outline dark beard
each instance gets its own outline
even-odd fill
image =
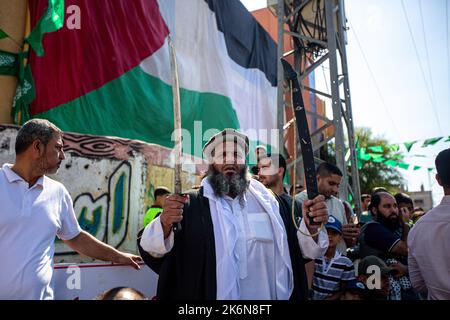
[[[224,174],[215,169],[213,165],[210,165],[207,172],[208,180],[212,187],[216,196],[221,197],[228,195],[233,198],[238,197],[241,199],[243,195],[248,188],[250,182],[247,176],[246,167],[244,167],[237,173],[230,176]]]
[[[383,225],[390,230],[393,231],[397,230],[400,226],[398,219],[392,220],[389,218],[384,217],[381,213],[378,213],[377,217],[377,221]]]

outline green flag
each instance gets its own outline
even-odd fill
[[[380,163],[385,161],[387,160],[383,157],[377,157],[379,158],[375,158],[374,157],[373,162],[378,163]]]
[[[37,56],[44,56],[44,50],[42,44],[42,40],[45,33],[56,31],[63,27],[64,21],[64,0],[48,0],[48,5],[47,9],[41,18],[37,23],[26,40],[37,54]]]
[[[428,168],[429,173],[430,172],[434,170],[434,168]]]
[[[450,136],[448,136],[448,138],[443,142],[450,142]]]
[[[397,161],[392,160],[388,160],[384,162],[385,164],[389,166],[396,167],[398,165]]]
[[[378,158],[383,157],[383,154],[369,153],[367,154],[370,155],[373,159],[377,159]]]
[[[393,145],[389,145],[388,148],[393,151],[396,152],[398,152],[400,148],[398,144],[391,144]]]
[[[412,147],[417,141],[412,141],[410,142],[405,142],[404,145],[406,148],[409,153]]]
[[[19,65],[18,54],[0,50],[0,75],[2,75],[17,76],[19,71]]]
[[[433,145],[440,141],[443,137],[435,137],[437,138],[432,138],[425,140],[422,146],[422,147],[426,147],[430,145]]]
[[[399,161],[398,166],[401,168],[407,170],[409,169],[410,165],[406,163],[400,162]]]
[[[422,168],[421,166],[416,166],[416,164],[413,168],[414,171],[418,170]]]
[[[362,147],[361,149],[359,145],[359,140],[357,140],[356,143],[355,147],[356,155],[357,165],[358,169],[361,169],[363,165],[361,158],[361,151]]]
[[[368,149],[374,152],[380,153],[384,152],[384,151],[383,147],[379,145],[380,146],[374,146],[368,147]]]
[[[5,33],[7,32],[4,32],[1,28],[0,31],[0,40],[5,38],[9,38],[8,34]]]
[[[35,92],[34,83],[31,71],[30,64],[24,67],[23,79],[19,79],[19,84],[17,85],[16,92],[13,102],[13,105],[11,113],[15,124],[21,125],[25,122],[30,119],[29,109],[29,105],[35,98]]]

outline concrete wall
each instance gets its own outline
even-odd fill
[[[66,153],[66,158],[57,174],[50,177],[63,183],[70,193],[74,202],[74,208],[81,227],[99,239],[121,250],[137,253],[136,242],[137,233],[143,226],[143,218],[147,209],[153,202],[153,191],[156,186],[163,185],[173,190],[173,157],[170,149],[138,141],[116,138],[64,133],[64,149]],[[6,162],[13,163],[15,158],[14,147],[18,127],[9,125],[0,125],[0,165]],[[71,251],[62,241],[56,240],[55,262],[89,262],[93,259],[80,256]],[[183,173],[182,180],[184,189],[189,189],[200,182],[200,176],[206,165],[183,165]],[[194,158],[185,158],[186,162],[193,162]]]

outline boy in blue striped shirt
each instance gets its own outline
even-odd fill
[[[329,246],[324,256],[315,260],[315,269],[312,287],[312,300],[332,300],[339,299],[344,287],[348,281],[355,279],[355,273],[352,261],[336,249],[337,244],[342,240],[342,224],[336,218],[331,215],[325,227],[326,227],[329,239]]]

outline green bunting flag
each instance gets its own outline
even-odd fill
[[[401,162],[397,164],[399,165],[398,166],[403,169],[408,170],[410,166],[411,165]]]
[[[427,147],[435,144],[446,137],[437,137],[435,138],[425,139],[421,147]],[[366,148],[374,152],[381,153],[385,152],[383,146],[379,145],[377,146],[373,146]],[[390,150],[394,152],[398,152],[400,149],[400,144],[394,144],[390,145],[386,145],[385,148]],[[416,141],[412,141],[403,143],[404,146],[408,152],[410,152],[412,148],[412,146],[418,142],[418,140],[414,140]],[[449,135],[446,140],[443,141],[445,142],[450,142],[450,137]]]
[[[369,155],[374,159],[379,158],[383,156],[383,154],[368,153],[368,155]]]
[[[422,146],[422,147],[426,147],[430,145],[433,145],[440,141],[443,137],[435,137],[437,138],[432,138],[425,140]]]
[[[63,27],[64,21],[64,0],[48,0],[48,7],[45,13],[37,23],[26,40],[37,54],[37,56],[44,56],[44,50],[42,44],[43,37],[45,33],[56,31]]]
[[[380,153],[384,152],[384,150],[382,146],[370,146],[372,147],[368,147],[368,149],[374,152]]]
[[[368,154],[364,153],[364,151],[363,151],[360,156],[361,159],[365,161],[369,161],[372,157]]]
[[[383,157],[377,157],[379,158],[375,158],[374,157],[373,162],[378,163],[380,163],[385,161],[387,160]]]
[[[422,168],[421,166],[416,166],[416,164],[413,168],[414,171],[418,170]]]
[[[384,162],[385,164],[389,166],[396,167],[398,165],[397,161],[392,160],[388,160]]]
[[[394,159],[398,159],[403,160],[404,156],[401,154],[396,154],[391,157]]]
[[[404,145],[408,152],[410,152],[410,151],[412,147],[417,141],[413,141],[409,142],[405,142]]]
[[[433,168],[428,168],[428,171],[431,172],[435,169]]]
[[[0,40],[3,39],[4,39],[9,37],[7,33],[6,35],[6,31],[5,33],[1,28],[0,30]]]
[[[400,148],[399,144],[393,144],[386,147],[390,148],[389,149],[395,152],[398,152]]]
[[[0,75],[18,76],[19,68],[18,54],[16,54],[0,50]]]

